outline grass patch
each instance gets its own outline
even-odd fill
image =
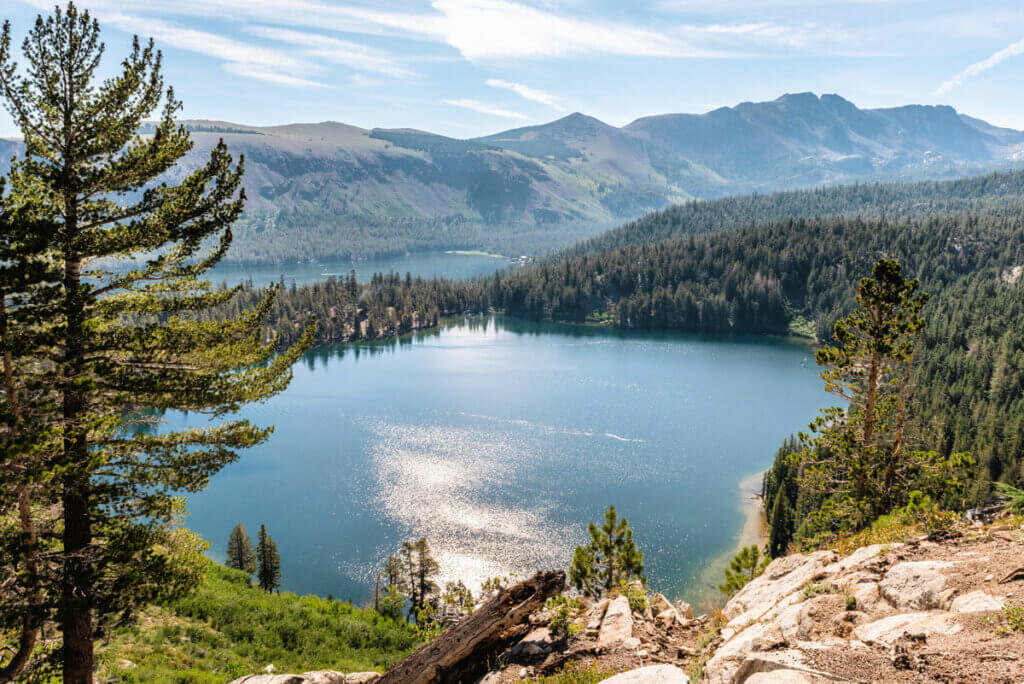
[[[587,666],[581,663],[570,663],[557,673],[540,679],[543,684],[594,684],[618,674],[617,670],[602,667],[596,664]]]
[[[819,584],[808,582],[803,589],[801,596],[804,601],[808,600],[817,596],[827,594],[835,594],[839,593],[839,588],[833,584]]]
[[[145,609],[135,626],[115,631],[109,640],[98,644],[99,681],[123,682],[162,682],[186,684],[219,684],[244,675],[260,673],[266,665],[273,663],[276,673],[294,673],[325,669],[349,672],[387,669],[420,644],[412,627],[383,618],[373,610],[355,608],[351,603],[289,593],[269,594],[249,585],[245,574],[210,562],[202,585],[197,592],[174,603]]]

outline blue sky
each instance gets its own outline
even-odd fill
[[[469,137],[551,120],[573,111],[586,112],[616,126],[641,116],[669,112],[703,112],[719,106],[774,98],[785,92],[836,92],[862,107],[943,103],[996,124],[1024,129],[1024,3],[1019,0],[960,2],[941,0],[630,0],[588,2],[583,0],[291,0],[97,0],[80,3],[100,19],[112,69],[134,34],[154,38],[164,53],[167,79],[185,105],[184,116],[259,125],[336,120],[364,127],[414,127],[457,137]],[[2,15],[12,22],[18,41],[40,11],[49,12],[53,4],[39,0],[5,0]],[[0,114],[0,137],[17,135],[7,112]]]

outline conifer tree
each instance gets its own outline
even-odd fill
[[[785,554],[792,538],[792,525],[789,501],[786,492],[780,490],[776,495],[772,508],[770,519],[770,533],[768,547],[769,557],[776,558]]]
[[[430,602],[432,597],[440,589],[434,580],[440,570],[439,565],[433,557],[426,539],[422,538],[403,542],[401,550],[401,560],[404,566],[408,584],[410,604],[409,609],[410,616],[417,616],[422,608]]]
[[[740,590],[751,580],[759,576],[770,561],[770,557],[761,558],[760,550],[755,544],[747,547],[743,547],[730,562],[730,567],[724,570],[725,582],[719,586],[719,590],[726,596],[730,596]]]
[[[932,454],[923,452],[909,453],[905,447],[905,396],[916,344],[926,322],[921,314],[929,295],[920,292],[917,279],[904,279],[899,262],[885,258],[875,264],[871,277],[863,278],[857,288],[857,309],[834,324],[834,344],[815,352],[827,390],[850,402],[848,407],[825,408],[811,426],[818,436],[801,435],[806,447],[802,454],[802,483],[830,498],[823,514],[844,518],[856,528],[893,509],[908,493],[907,482]]]
[[[252,548],[251,541],[247,535],[243,525],[239,524],[232,530],[228,540],[226,567],[243,571],[251,575],[256,571],[256,556]]]
[[[27,351],[37,344],[38,338],[25,314],[50,301],[45,284],[57,276],[52,264],[38,258],[38,247],[51,237],[55,225],[39,213],[40,208],[35,199],[4,194],[4,180],[0,178],[0,392],[0,483],[0,511],[17,510],[17,526],[0,531],[0,583],[4,588],[4,599],[0,604],[0,633],[15,635],[17,644],[9,660],[0,667],[0,682],[12,681],[29,663],[39,636],[39,630],[47,615],[42,586],[45,569],[41,559],[40,536],[53,531],[41,528],[37,510],[40,474],[34,456],[54,433],[36,418],[37,403],[45,385],[24,364]]]
[[[605,513],[605,523],[599,528],[591,522],[588,529],[591,540],[587,546],[577,546],[569,570],[569,579],[575,589],[597,599],[612,589],[627,583],[634,577],[644,578],[643,555],[638,549],[633,539],[633,534],[627,519],[618,517],[614,506],[610,506]]]
[[[280,586],[281,576],[280,559],[276,544],[267,532],[265,526],[261,524],[259,532],[256,553],[258,564],[257,577],[260,588],[268,592],[273,592]]]
[[[131,431],[134,422],[152,422],[154,413],[132,412],[134,408],[185,409],[220,417],[283,390],[291,379],[291,366],[311,340],[312,326],[292,349],[275,355],[274,342],[261,343],[258,330],[273,301],[273,290],[253,309],[233,320],[208,322],[198,314],[229,301],[238,290],[215,291],[199,277],[227,252],[232,240],[230,225],[242,212],[242,159],[235,165],[222,141],[202,166],[173,185],[163,176],[193,145],[175,117],[181,106],[162,81],[160,52],[137,40],[113,76],[101,82],[97,75],[103,51],[97,22],[72,4],[36,21],[24,43],[25,71],[14,62],[9,22],[0,36],[0,93],[24,137],[24,152],[9,172],[9,202],[26,207],[47,226],[35,239],[7,239],[20,294],[7,315],[17,361],[5,400],[5,414],[21,401],[25,424],[48,427],[32,433],[31,463],[13,464],[5,447],[5,472],[20,473],[3,481],[4,500],[26,482],[35,510],[57,510],[55,547],[47,551],[47,570],[36,577],[39,601],[28,611],[58,624],[63,639],[58,655],[66,682],[92,682],[94,640],[110,619],[129,620],[140,604],[182,593],[199,581],[199,539],[175,528],[183,512],[177,493],[200,490],[221,467],[237,458],[236,450],[263,442],[271,432],[240,420],[179,432]],[[159,108],[158,119],[146,135],[138,135],[143,121]],[[22,543],[17,560],[28,568],[30,548]]]

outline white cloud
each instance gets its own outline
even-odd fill
[[[314,33],[264,26],[251,26],[244,29],[249,33],[273,41],[286,43],[301,47],[303,55],[310,58],[346,66],[358,71],[373,72],[398,77],[405,77],[413,75],[410,70],[402,66],[389,54],[357,43]]]
[[[526,115],[520,113],[499,108],[486,103],[471,99],[443,99],[442,102],[449,105],[462,108],[489,115],[507,118],[520,119],[528,119]]]
[[[328,87],[326,84],[281,73],[262,65],[233,62],[225,62],[223,68],[227,71],[236,75],[286,86],[297,87]]]
[[[237,75],[294,87],[323,87],[324,84],[306,78],[322,69],[315,64],[295,57],[287,52],[239,41],[213,33],[178,26],[156,19],[115,12],[101,14],[102,21],[123,31],[151,37],[157,42],[223,60],[225,69]]]
[[[562,99],[552,94],[525,85],[498,79],[487,79],[486,85],[497,88],[508,90],[513,92],[525,99],[533,101],[550,106],[560,111],[566,111],[562,103]]]
[[[980,74],[996,66],[1007,59],[1024,54],[1024,38],[999,51],[987,58],[971,65],[942,84],[936,89],[935,94],[940,95],[960,85],[964,81]]]

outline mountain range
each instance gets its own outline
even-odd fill
[[[720,108],[703,114],[668,114],[641,118],[619,128],[578,112],[546,124],[510,130],[466,141],[413,129],[365,129],[335,122],[259,127],[216,121],[185,121],[197,144],[172,175],[181,175],[200,164],[219,137],[246,160],[247,215],[231,253],[235,260],[259,261],[365,255],[421,249],[475,248],[520,253],[536,253],[572,242],[666,205],[684,200],[864,180],[906,180],[949,177],[1024,164],[1024,132],[997,127],[944,106],[913,105],[886,109],[861,109],[838,95],[787,94],[775,100]],[[3,142],[15,151],[17,142]]]

